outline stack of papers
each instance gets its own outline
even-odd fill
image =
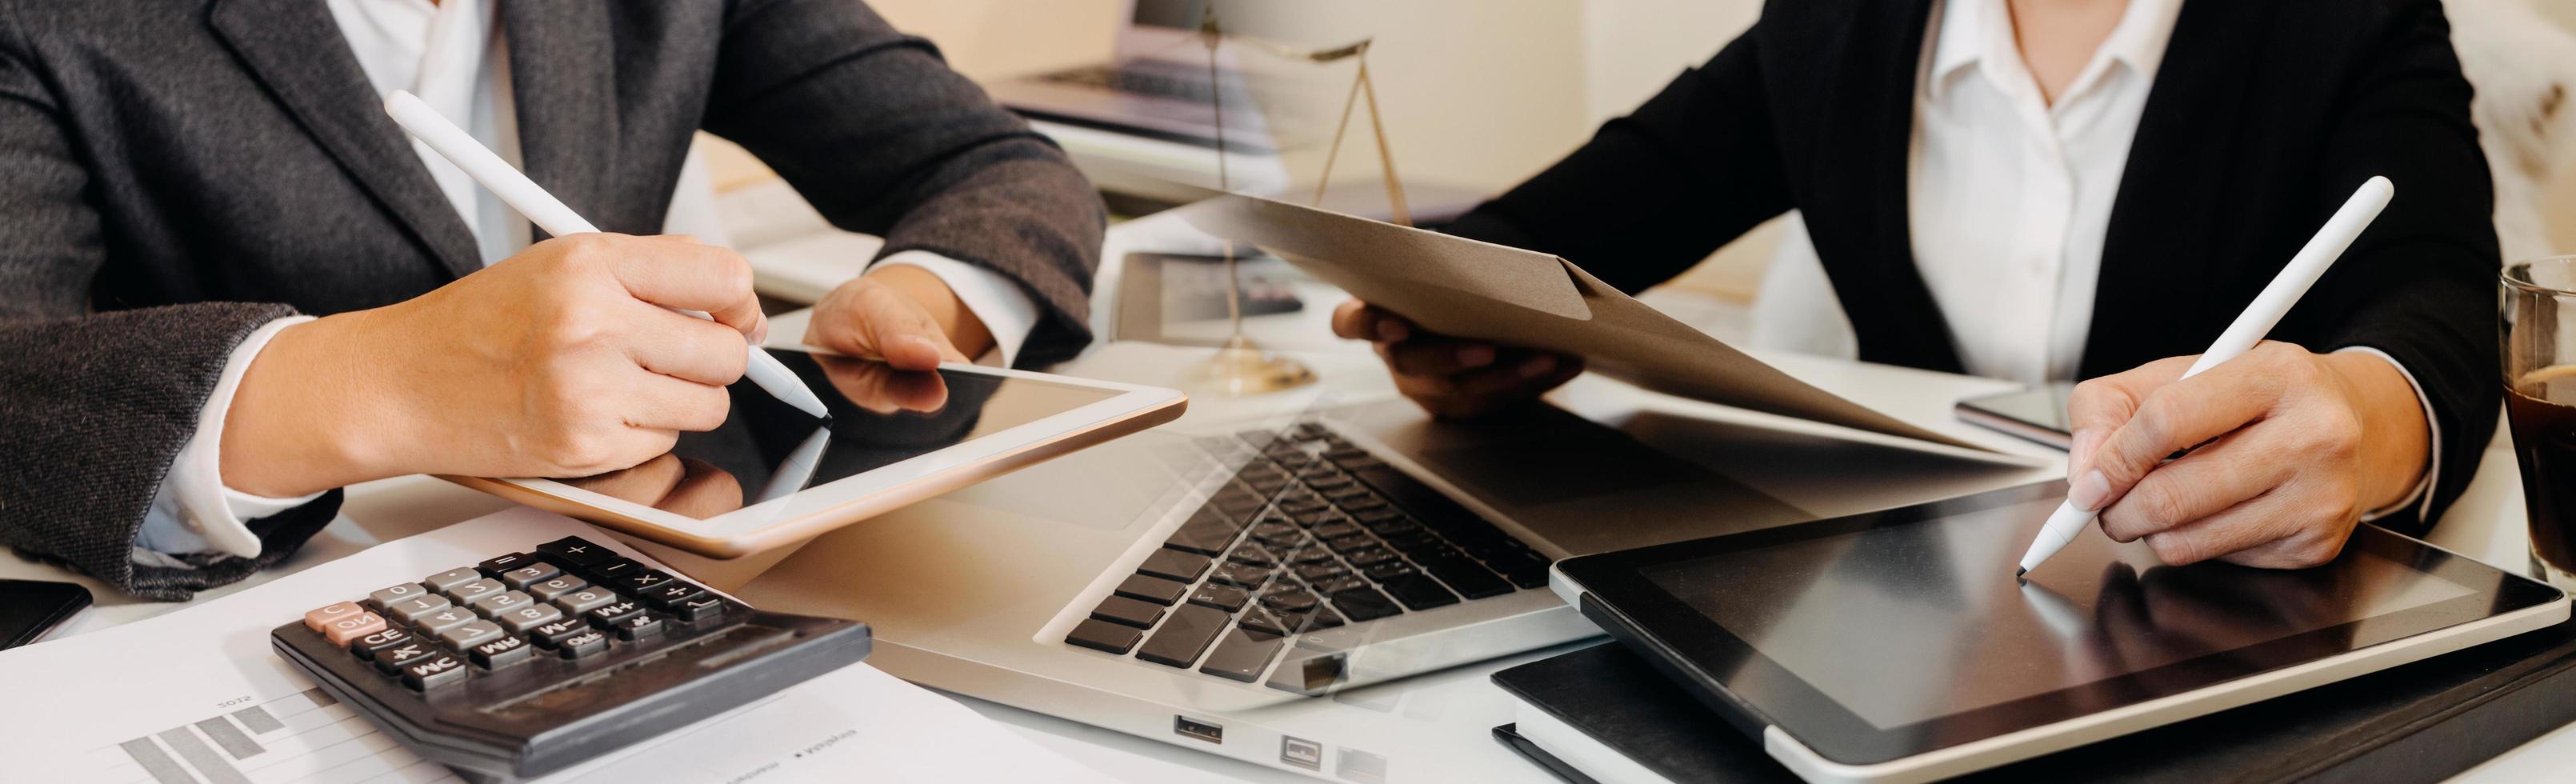
[[[417,756],[326,693],[271,650],[269,631],[312,608],[573,534],[609,544],[642,562],[654,563],[586,524],[528,509],[516,509],[366,550],[248,590],[155,618],[0,653],[0,688],[9,710],[0,713],[0,778],[10,781],[258,784],[459,781],[452,772]],[[956,703],[861,663],[808,682],[769,698],[546,779],[552,781],[844,782],[849,781],[1107,781]]]

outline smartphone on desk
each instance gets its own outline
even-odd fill
[[[1964,399],[1955,404],[1954,412],[1963,421],[2061,450],[2071,449],[2071,427],[2068,422],[2068,403],[2074,384],[2060,382],[2018,392]]]
[[[87,589],[78,584],[27,580],[0,579],[0,650],[34,643],[48,632],[66,622],[91,604],[92,598]]]

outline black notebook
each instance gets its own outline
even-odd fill
[[[2281,781],[2438,782],[2576,719],[2576,620],[2552,627],[2298,693],[1974,774],[1965,781],[2186,782],[2190,784]],[[1759,743],[1697,703],[1618,643],[1605,643],[1499,672],[1492,677],[1501,688],[1649,770],[1675,782],[1796,782],[1796,777],[1765,754]],[[1507,727],[1497,728],[1497,739],[1563,777],[1568,767],[1540,752]]]

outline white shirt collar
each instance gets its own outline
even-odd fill
[[[1940,0],[1930,35],[1931,54],[1923,71],[1922,86],[1925,97],[1938,101],[1949,84],[1967,67],[1983,64],[2009,72],[2026,72],[2005,0]],[[2067,91],[2070,96],[2088,90],[2114,63],[2152,83],[2178,17],[2182,0],[2131,0],[2120,21]]]

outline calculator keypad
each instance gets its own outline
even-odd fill
[[[477,671],[488,671],[543,657],[576,660],[604,653],[617,645],[652,640],[672,632],[674,623],[695,623],[724,615],[725,600],[691,583],[616,555],[614,550],[573,536],[537,547],[534,552],[509,554],[373,591],[362,601],[339,601],[307,612],[302,625],[414,690],[427,691],[466,680]]]

